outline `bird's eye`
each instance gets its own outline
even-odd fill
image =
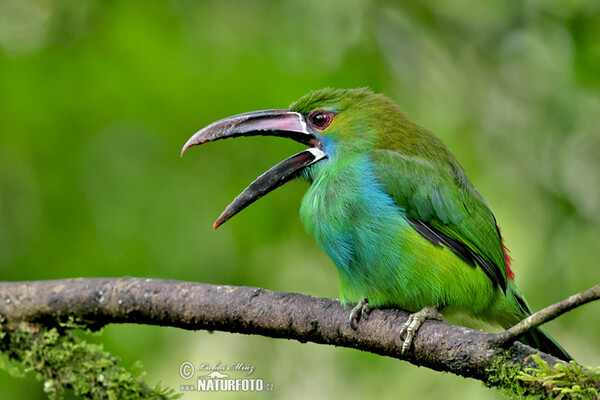
[[[320,129],[324,129],[330,124],[332,120],[334,115],[332,112],[324,111],[315,111],[309,114],[309,120],[316,128]]]

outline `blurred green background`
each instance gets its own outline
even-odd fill
[[[341,88],[366,86],[393,97],[414,121],[434,131],[451,148],[494,211],[514,257],[517,283],[535,310],[599,283],[600,215],[600,1],[494,1],[460,0],[451,2],[335,1],[180,1],[0,0],[0,280],[31,280],[124,275],[260,287],[337,298],[337,278],[333,264],[304,231],[296,215],[306,184],[297,181],[277,190],[213,233],[212,223],[232,198],[261,173],[303,146],[276,138],[242,138],[193,149],[181,160],[178,153],[189,136],[208,123],[236,113],[267,108],[284,108],[307,92],[327,86]],[[90,340],[102,343],[127,366],[141,359],[150,384],[160,380],[175,388],[186,383],[178,374],[181,362],[243,362],[255,366],[254,376],[276,385],[270,399],[340,398],[499,399],[503,396],[477,382],[416,367],[404,362],[350,350],[260,337],[116,324]],[[580,308],[547,325],[547,329],[581,364],[600,365],[600,322],[597,303]],[[0,391],[2,399],[44,398],[41,386],[30,376],[20,380],[1,370]],[[265,393],[213,394],[188,393],[183,399],[265,397]]]

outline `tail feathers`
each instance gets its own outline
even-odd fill
[[[536,328],[529,331],[520,338],[520,341],[543,352],[554,356],[567,362],[573,360],[573,359],[552,337],[541,328]]]

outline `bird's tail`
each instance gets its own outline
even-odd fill
[[[539,327],[530,330],[523,335],[519,340],[523,343],[538,349],[543,352],[554,356],[568,362],[574,359],[543,329]],[[522,295],[517,288],[513,280],[508,280],[508,296],[512,295],[512,296],[519,308],[520,319],[528,316],[532,314],[531,309]],[[513,324],[517,322],[519,321],[513,321]],[[505,326],[506,329],[511,326]]]
[[[574,359],[543,329],[538,327],[529,331],[522,336],[519,340],[524,343],[541,351],[552,355],[567,362]]]

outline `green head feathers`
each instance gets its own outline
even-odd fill
[[[329,136],[335,139],[338,145],[347,148],[366,151],[372,148],[381,141],[386,132],[390,132],[399,124],[411,124],[399,107],[384,95],[373,93],[369,88],[345,89],[336,89],[326,88],[309,93],[291,105],[289,110],[308,115],[320,111],[331,113],[330,120],[323,129],[316,127],[318,134],[325,138]]]
[[[331,120],[323,130],[316,127],[317,133],[324,138],[331,137],[340,147],[340,151],[366,152],[373,149],[392,150],[411,157],[417,157],[435,163],[439,160],[444,164],[449,164],[460,170],[457,162],[446,147],[437,137],[427,130],[409,120],[400,108],[389,98],[381,94],[375,94],[369,88],[346,89],[337,89],[325,88],[307,94],[290,106],[290,110],[309,116],[313,113],[320,110],[332,113]]]

